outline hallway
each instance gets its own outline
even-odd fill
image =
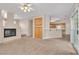
[[[68,55],[73,54],[71,55],[75,54],[76,54],[76,53],[71,44],[70,43],[70,42],[64,40],[58,39],[51,39],[45,40],[37,41],[29,37],[23,37],[20,39],[14,40],[10,42],[5,43],[1,43],[0,46],[0,54],[6,54],[4,55],[8,54],[6,55],[11,54],[15,55],[17,54],[21,54],[25,55],[23,54],[30,55],[63,55],[61,54],[66,55]]]

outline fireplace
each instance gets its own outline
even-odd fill
[[[4,37],[9,37],[16,36],[16,29],[10,29],[6,28],[5,30],[4,28]]]

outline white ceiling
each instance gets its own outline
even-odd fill
[[[30,18],[34,16],[41,15],[46,15],[59,18],[64,18],[69,16],[71,12],[74,7],[75,4],[71,3],[33,3],[31,7],[34,9],[33,11],[24,13],[24,12],[20,10],[20,5],[22,4],[16,3],[8,3],[10,4],[5,3],[1,3],[0,5],[0,9],[8,10],[6,11],[12,12],[23,18]]]

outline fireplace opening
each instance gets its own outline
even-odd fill
[[[9,37],[16,36],[16,29],[4,29],[4,37]]]

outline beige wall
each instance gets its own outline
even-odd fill
[[[28,30],[29,34],[27,35],[32,36],[33,32],[33,21],[31,20],[29,20],[28,25]]]
[[[25,35],[24,34],[28,36],[31,36],[32,34],[32,21],[31,20],[23,19],[24,20],[20,20],[21,33],[21,35]]]
[[[2,24],[2,19],[0,17],[0,41],[1,43],[4,38],[3,35],[4,35],[3,31],[4,32]]]
[[[71,23],[69,19],[68,19],[64,22],[66,22],[66,34],[69,35],[71,31],[70,29],[71,27]]]

